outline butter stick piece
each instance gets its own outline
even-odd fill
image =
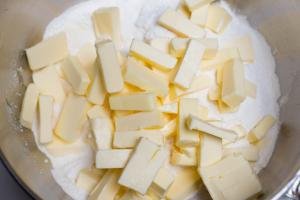
[[[216,33],[220,33],[224,32],[227,27],[230,23],[232,19],[232,18],[228,12],[223,8],[217,5],[210,5],[208,10],[208,14],[206,26],[208,28],[212,31]]]
[[[170,40],[172,39],[168,38],[165,38],[161,37],[163,38],[155,38],[150,40],[150,46],[151,46],[165,53],[169,53]]]
[[[140,59],[144,62],[149,64],[152,66],[162,70],[169,70],[174,68],[177,62],[177,59],[168,54],[156,49],[153,47],[141,41],[134,39],[132,42],[130,49],[130,53],[129,54]]]
[[[209,134],[219,138],[231,141],[235,141],[237,137],[236,133],[230,130],[225,130],[227,129],[220,128],[208,123],[197,117],[191,114],[187,119],[186,123],[190,130],[197,130],[207,134]]]
[[[148,68],[137,61],[133,58],[129,57],[127,61],[127,66],[124,78],[126,82],[135,86],[143,90],[149,91],[150,92],[154,92],[157,96],[162,97],[166,96],[167,95],[169,90],[168,85],[168,81],[158,74],[152,71]]]
[[[249,142],[252,143],[258,142],[259,140],[263,139],[268,132],[274,125],[276,121],[276,120],[273,116],[269,115],[266,115],[250,130],[247,137]]]
[[[114,93],[119,92],[123,89],[124,85],[123,79],[121,71],[121,67],[119,62],[118,59],[117,52],[114,45],[111,41],[104,41],[97,44],[97,54],[99,58],[100,69],[103,77],[105,87],[107,92],[110,93]]]
[[[137,113],[126,116],[115,117],[115,124],[116,130],[121,131],[140,130],[138,129],[147,128],[160,127],[162,126],[164,122],[163,118],[162,113],[156,110],[149,112],[141,112]]]
[[[99,169],[111,169],[124,168],[132,152],[132,150],[128,149],[112,149],[110,150],[101,150],[97,151],[96,156],[96,168]]]
[[[110,149],[112,148],[113,130],[113,124],[111,119],[107,116],[101,116],[90,120],[91,127],[96,143],[97,149],[101,150],[102,149]]]
[[[55,63],[63,59],[68,56],[69,51],[68,53],[67,39],[65,33],[60,33],[58,34],[48,38],[33,46],[25,50],[26,52],[27,57],[31,70],[37,70],[47,66]]]
[[[226,48],[237,48],[239,52],[241,58],[244,62],[253,63],[255,58],[255,54],[252,42],[251,37],[246,35],[247,36],[238,37],[227,43],[225,45]]]
[[[257,147],[253,145],[249,145],[251,146],[244,147],[228,148],[224,148],[224,150],[223,152],[224,156],[233,155],[241,155],[245,158],[244,159],[250,162],[256,162],[258,160],[259,156],[259,151]]]
[[[181,166],[197,166],[197,151],[195,147],[184,147],[186,148],[181,148],[181,151],[175,150],[177,149],[172,149],[171,158],[171,164]]]
[[[112,110],[123,110],[142,111],[150,111],[155,109],[156,105],[156,98],[154,94],[150,92],[147,92],[143,93],[133,93],[118,95],[114,95],[109,97],[109,102],[111,111]]]
[[[39,98],[39,115],[40,129],[39,142],[43,144],[48,143],[52,141],[53,133],[52,129],[53,111],[53,98],[50,96],[41,95]]]
[[[214,1],[212,0],[186,0],[184,1],[187,6],[191,12],[192,11],[193,11],[202,7],[211,3],[212,2]]]
[[[163,198],[170,187],[174,181],[175,177],[173,175],[169,170],[165,168],[161,168],[158,172],[149,189],[151,195],[152,192],[154,195],[160,197],[158,198]]]
[[[160,130],[161,133],[166,137],[170,136],[174,133],[176,132],[177,128],[177,119],[174,119],[172,120],[163,126]]]
[[[80,188],[85,190],[86,192],[90,193],[100,180],[103,175],[104,171],[100,170],[92,169],[85,168],[80,171],[78,176],[76,179],[76,186]]]
[[[192,11],[191,13],[190,20],[195,24],[202,27],[205,27],[207,20],[209,5],[208,3],[207,5],[205,5]]]
[[[97,66],[96,65],[97,62],[96,61],[97,55],[95,46],[91,43],[88,43],[84,45],[78,50],[77,56],[82,66],[86,71],[88,74],[90,79],[93,80],[96,73]]]
[[[20,121],[21,125],[29,129],[31,129],[37,107],[38,100],[39,96],[39,91],[35,84],[32,83],[27,86],[27,87],[23,100],[20,116]]]
[[[90,106],[88,102],[84,97],[75,95],[70,93],[67,98],[65,102],[61,113],[57,124],[55,128],[55,134],[65,141],[70,143],[74,142],[79,138],[81,134],[81,130],[82,126],[86,119],[87,119],[86,114]]]
[[[160,168],[161,168],[168,156],[168,152],[167,150],[148,140],[149,139],[142,138],[136,147],[131,157],[123,171],[119,179],[118,183],[129,188],[134,190],[142,194],[145,194],[156,176]]]
[[[205,31],[201,28],[198,26],[194,24],[188,19],[181,14],[175,11],[168,9],[162,15],[159,19],[158,22],[160,25],[182,37],[202,38],[205,36]]]
[[[201,43],[196,40],[191,39],[189,43],[187,49],[183,58],[181,62],[178,67],[178,70],[174,78],[173,82],[181,87],[185,88],[189,88],[199,68],[201,61],[205,48]]]
[[[116,148],[131,148],[135,147],[141,137],[146,138],[155,143],[159,145],[163,145],[164,143],[164,137],[160,131],[158,130],[138,130],[136,131],[116,131],[114,134],[113,147]]]
[[[109,113],[108,112],[103,106],[95,105],[93,107],[89,109],[87,113],[88,117],[90,120],[93,119],[101,117],[105,117],[105,116],[109,117]]]
[[[91,103],[99,105],[103,105],[105,98],[107,94],[104,84],[103,79],[103,77],[99,69],[100,68],[96,68],[96,72],[94,76],[94,78],[89,87],[87,93],[87,98]]]
[[[165,104],[159,107],[158,110],[159,110],[164,113],[173,114],[177,114],[178,112],[178,102],[172,102],[174,103]]]
[[[201,141],[199,147],[200,148],[199,155],[199,167],[204,167],[209,166],[213,164],[222,159],[223,154],[222,147],[222,139],[219,138],[211,135],[205,134],[204,133],[201,137]]]

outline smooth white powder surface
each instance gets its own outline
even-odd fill
[[[122,37],[124,45],[121,49],[123,53],[128,52],[129,47],[133,38],[144,39],[148,40],[152,38],[161,37],[174,37],[174,34],[157,25],[157,19],[163,13],[166,8],[176,8],[180,0],[154,0],[150,1],[142,0],[93,0],[83,2],[72,7],[67,10],[49,24],[44,34],[44,39],[62,31],[67,34],[70,53],[75,55],[81,47],[87,43],[95,43],[95,38],[91,18],[93,11],[101,7],[106,7],[115,6],[119,7],[121,14]],[[225,2],[221,2],[222,6],[228,10],[233,17],[233,21],[227,29],[222,35],[218,36],[208,31],[208,37],[218,37],[221,47],[227,41],[236,37],[247,35],[251,36],[255,52],[255,62],[246,66],[246,77],[257,85],[257,95],[256,99],[248,98],[242,104],[238,112],[234,113],[219,114],[217,107],[207,100],[207,90],[190,95],[199,99],[200,104],[209,108],[210,116],[222,120],[216,125],[230,129],[234,125],[239,124],[243,125],[248,131],[265,115],[270,114],[277,118],[279,115],[279,107],[277,100],[280,95],[279,83],[275,71],[275,63],[270,48],[260,34],[249,25],[245,17],[236,15]],[[80,169],[91,166],[94,159],[94,154],[91,148],[84,141],[89,131],[88,127],[85,128],[82,138],[75,143],[62,148],[64,152],[73,151],[77,153],[57,156],[58,152],[53,148],[51,153],[45,146],[38,143],[38,125],[37,120],[34,123],[33,130],[36,141],[41,151],[47,155],[53,167],[52,172],[54,178],[67,194],[77,200],[86,199],[88,193],[76,187],[75,180]],[[257,173],[266,166],[272,154],[279,130],[279,123],[277,123],[263,140],[260,145],[261,150],[259,160],[255,163],[254,168]],[[239,146],[248,145],[248,142],[245,140],[231,146]],[[200,72],[214,77],[214,72]],[[53,110],[58,114],[59,110],[57,107]]]

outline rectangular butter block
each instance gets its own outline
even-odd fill
[[[230,107],[236,107],[240,105],[245,99],[247,94],[246,93],[246,83],[245,76],[244,67],[243,63],[239,60],[235,59],[236,60],[230,60],[224,64],[222,71],[223,76],[222,77],[222,101],[228,105]]]
[[[107,169],[120,168],[124,168],[132,152],[132,150],[128,149],[111,149],[107,150],[101,150],[97,151],[96,156],[96,168],[101,169]]]
[[[181,14],[177,12],[170,9],[167,9],[158,20],[158,23],[165,28],[177,34],[178,36],[183,37],[199,38],[203,38],[205,35],[205,31],[201,28],[198,26],[194,24],[188,19]]]
[[[129,57],[127,61],[127,66],[126,71],[124,76],[124,80],[128,83],[133,85],[143,90],[149,91],[150,92],[154,92],[157,96],[162,97],[166,96],[168,93],[169,89],[168,84],[169,86],[168,80],[156,73],[151,70],[137,61],[133,58]]]
[[[99,105],[103,105],[105,98],[107,94],[104,84],[103,79],[103,77],[99,69],[100,68],[96,68],[96,72],[94,76],[94,78],[89,87],[87,93],[87,98],[91,103]]]
[[[20,121],[21,125],[29,129],[33,128],[32,127],[32,124],[34,119],[37,107],[38,100],[39,96],[39,91],[35,84],[32,83],[27,86],[23,100],[20,116]]]
[[[96,61],[97,55],[95,46],[91,43],[87,43],[80,48],[76,56],[77,56],[82,66],[88,74],[90,79],[93,80],[96,73],[95,69],[96,70],[97,69],[96,64],[97,63]]]
[[[207,20],[209,5],[209,4],[202,6],[196,9],[191,12],[190,20],[195,24],[202,27],[205,27]]]
[[[97,49],[97,53],[99,60],[99,64],[101,73],[103,77],[105,87],[107,92],[110,93],[114,93],[119,92],[123,89],[124,85],[121,69],[117,54],[117,51],[112,41],[104,41],[96,44]]]
[[[103,106],[95,105],[89,109],[87,113],[88,117],[90,120],[93,119],[101,117],[105,117],[105,116],[109,117],[110,116],[108,112]]]
[[[74,142],[80,137],[83,124],[86,120],[87,118],[86,114],[90,107],[90,105],[86,99],[85,97],[75,95],[71,93],[70,93],[67,98],[65,102],[55,129],[55,134],[65,141],[70,143]]]
[[[206,27],[212,31],[216,33],[221,33],[225,31],[225,30],[232,20],[232,18],[228,12],[223,8],[217,5],[210,5],[208,10],[208,14],[207,18]]]
[[[200,147],[199,156],[199,167],[204,167],[209,166],[213,164],[222,159],[223,154],[222,147],[222,139],[219,138],[211,135],[206,134],[202,134],[199,149]]]
[[[168,190],[174,181],[175,177],[174,176],[169,170],[165,168],[161,168],[158,172],[149,189],[149,192],[152,193],[159,198],[164,198],[165,195]]]
[[[150,42],[150,46],[151,46],[165,53],[169,53],[170,41],[172,39],[168,38],[153,38],[155,39],[151,39]]]
[[[66,34],[62,32],[46,39],[35,45],[25,50],[26,52],[27,57],[31,70],[37,70],[47,66],[55,63],[63,59],[68,56],[69,52],[68,51],[67,39]]]
[[[235,141],[237,137],[237,134],[234,132],[230,130],[223,129],[208,123],[192,114],[191,113],[187,119],[186,118],[186,123],[190,130],[195,130],[209,134],[219,138],[231,141]]]
[[[155,109],[156,107],[156,96],[151,92],[144,92],[142,93],[130,93],[118,95],[114,95],[109,97],[109,101],[110,109],[113,110],[123,110],[142,111],[150,111]]]
[[[174,103],[164,104],[158,108],[158,110],[164,113],[171,114],[177,114],[178,112],[178,102],[172,102]]]
[[[154,143],[145,138],[142,138],[136,147],[131,157],[123,171],[119,180],[118,183],[124,186],[134,190],[142,194],[145,194],[156,176],[160,168],[161,168],[168,156],[168,151]]]
[[[178,68],[177,72],[173,80],[173,83],[183,88],[189,88],[199,68],[201,61],[205,48],[201,43],[196,40],[191,39],[187,47],[187,49],[184,56],[179,65]]]
[[[39,119],[40,125],[39,123],[40,128],[40,132],[39,139],[40,143],[44,144],[52,141],[53,133],[52,127],[53,123],[53,98],[50,96],[41,95],[40,97],[39,95]]]
[[[114,134],[113,147],[116,148],[134,148],[140,139],[141,138],[146,138],[153,142],[157,144],[162,145],[164,144],[164,137],[160,131],[161,130],[139,130],[135,131],[116,131]]]
[[[97,148],[98,149],[111,149],[112,145],[113,133],[114,129],[113,127],[113,123],[110,117],[106,116],[100,116],[102,117],[95,118],[90,120],[91,128],[96,142]]]
[[[180,150],[172,149],[171,156],[171,164],[181,166],[197,166],[198,162],[197,157],[197,151],[195,147],[186,147],[184,148],[180,148]]]
[[[174,68],[177,62],[177,59],[168,54],[161,51],[141,41],[134,39],[131,45],[129,54],[132,56],[136,57],[144,62],[149,64],[153,67],[155,67],[161,70],[169,70]]]
[[[185,3],[191,12],[202,7],[207,5],[211,3],[212,2],[214,1],[212,0],[184,0]]]
[[[90,193],[100,180],[101,178],[104,174],[104,170],[98,170],[85,168],[80,171],[79,174],[76,179],[76,186],[86,191],[86,192]]]
[[[115,120],[115,124],[116,130],[121,131],[137,130],[145,128],[150,128],[159,127],[163,126],[164,122],[164,120],[161,112],[154,110],[155,111],[145,112],[141,112],[133,114],[127,115],[129,116],[124,116],[116,117]]]
[[[276,121],[276,120],[273,116],[269,115],[266,115],[252,128],[248,134],[247,138],[250,143],[254,143],[259,141],[259,140],[263,139],[270,129],[275,125]]]
[[[250,162],[256,162],[258,160],[259,156],[259,150],[256,146],[252,145],[250,145],[246,147],[224,148],[223,154],[225,155],[223,156],[234,155],[242,155],[244,159]]]

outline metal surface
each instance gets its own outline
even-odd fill
[[[21,128],[17,121],[24,87],[30,80],[30,75],[23,49],[31,46],[41,40],[42,34],[45,27],[50,20],[61,13],[65,9],[78,1],[37,0],[0,0],[0,142],[1,156],[18,179],[31,193],[34,197],[44,199],[70,199],[54,181],[50,173],[50,165],[44,162],[45,158],[36,148],[31,133],[27,130]],[[281,114],[282,128],[275,151],[269,164],[259,175],[263,185],[264,193],[260,199],[271,199],[293,178],[300,166],[300,125],[299,121],[300,117],[300,78],[299,74],[300,58],[300,1],[294,0],[231,0],[232,5],[241,13],[247,16],[250,22],[257,30],[263,34],[273,49],[277,64],[277,71],[280,81],[283,96],[280,101],[282,105]],[[203,192],[203,200],[208,196]]]

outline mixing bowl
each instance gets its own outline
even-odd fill
[[[43,154],[37,149],[30,131],[21,127],[18,121],[21,102],[25,87],[30,81],[30,73],[24,52],[24,49],[33,45],[42,39],[43,32],[48,22],[61,13],[67,8],[79,2],[78,0],[0,0],[0,7],[0,111],[0,141],[1,157],[18,181],[37,199],[70,199],[56,183],[50,173],[50,165]],[[281,113],[280,120],[282,124],[281,130],[274,153],[267,167],[259,174],[264,190],[264,194],[260,199],[271,199],[282,190],[295,175],[300,167],[300,75],[299,71],[300,61],[300,0],[230,0],[231,5],[240,13],[246,16],[253,27],[263,34],[273,50],[277,65],[277,72],[281,86],[282,96],[279,100],[281,107]],[[202,199],[209,199],[206,192],[201,193]]]

